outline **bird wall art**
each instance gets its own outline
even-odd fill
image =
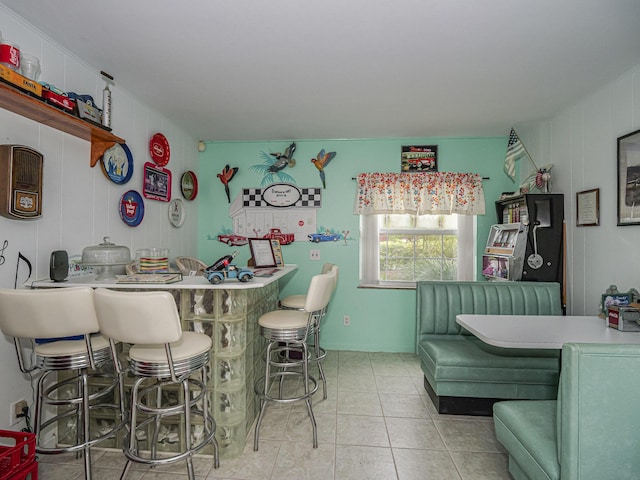
[[[230,196],[229,183],[238,171],[238,167],[231,168],[227,163],[223,169],[221,173],[217,174],[217,176],[225,187],[225,190],[228,201],[230,204]]]
[[[331,161],[336,155],[336,152],[326,152],[325,154],[325,149],[322,149],[318,154],[316,158],[310,160],[319,171],[320,178],[322,182],[323,188],[326,188],[326,182],[324,169]]]
[[[263,177],[261,183],[262,187],[275,182],[274,177],[277,177],[278,182],[296,183],[293,177],[282,170],[286,167],[294,167],[296,162],[293,156],[296,149],[296,145],[294,141],[287,147],[283,153],[269,153],[262,151],[260,154],[265,163],[249,167],[249,170],[261,174]]]

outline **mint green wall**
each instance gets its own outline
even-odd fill
[[[297,187],[321,187],[320,176],[311,161],[321,149],[338,153],[326,169],[326,188],[323,192],[322,207],[317,213],[317,225],[341,231],[349,230],[348,242],[297,242],[283,247],[284,262],[297,264],[300,268],[289,281],[281,286],[283,295],[304,292],[312,276],[320,271],[323,262],[329,261],[340,266],[338,289],[323,325],[322,338],[323,346],[330,349],[401,352],[414,352],[415,334],[415,290],[357,289],[359,266],[359,217],[352,213],[355,195],[355,183],[352,179],[358,172],[399,172],[401,145],[438,145],[438,171],[471,172],[490,178],[484,182],[486,214],[477,218],[478,258],[485,245],[490,225],[496,223],[494,202],[503,191],[513,191],[516,185],[502,172],[507,137],[495,138],[424,138],[414,139],[296,141],[296,166],[284,170],[295,178]],[[232,228],[228,212],[229,204],[222,184],[216,176],[226,164],[240,169],[230,184],[232,202],[241,188],[259,187],[263,177],[248,170],[250,166],[263,163],[260,152],[283,152],[290,141],[269,142],[234,142],[207,143],[206,151],[200,154],[198,177],[199,228],[198,257],[209,263],[237,248],[239,264],[245,265],[250,255],[248,246],[230,247],[212,239],[225,228]],[[321,251],[320,261],[309,261],[309,252],[313,248]],[[343,315],[350,315],[351,326],[343,326]]]

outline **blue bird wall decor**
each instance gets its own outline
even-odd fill
[[[336,155],[336,152],[329,152],[325,153],[325,149],[322,149],[318,154],[316,158],[310,160],[319,171],[320,178],[322,182],[323,188],[326,188],[326,181],[325,176],[324,169]]]
[[[249,167],[249,170],[259,173],[264,176],[260,184],[263,186],[274,183],[274,176],[281,182],[295,183],[295,179],[291,176],[282,170],[286,167],[294,167],[296,162],[293,156],[296,149],[296,145],[294,141],[287,147],[283,153],[269,153],[262,151],[260,154],[265,163]]]

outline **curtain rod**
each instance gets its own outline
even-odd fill
[[[490,177],[482,177],[482,180],[490,180]],[[354,177],[350,178],[354,181],[357,180],[356,177]]]

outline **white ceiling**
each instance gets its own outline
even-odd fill
[[[180,125],[196,138],[210,141],[455,136],[506,136],[511,125],[547,118],[640,63],[640,0],[109,0],[0,0],[4,4],[88,63],[115,76],[115,82]]]

